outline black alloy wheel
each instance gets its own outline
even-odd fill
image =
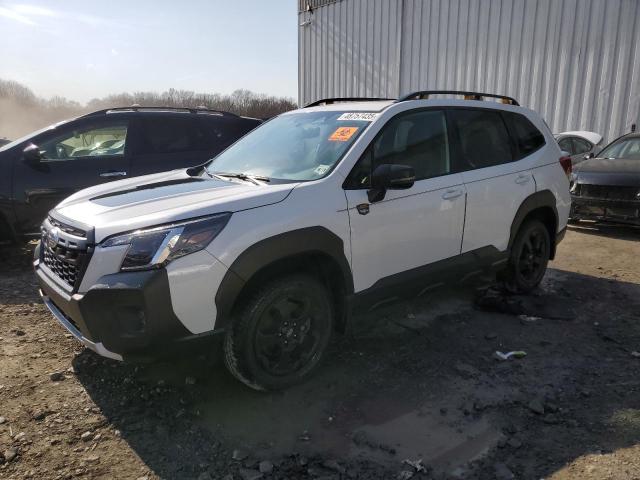
[[[506,288],[513,293],[526,293],[538,286],[545,274],[551,251],[550,237],[546,226],[538,220],[531,219],[523,224],[514,242],[510,256],[506,278],[504,283]]]
[[[239,314],[225,339],[225,363],[234,376],[249,386],[259,390],[274,390],[281,389],[301,381],[317,367],[329,342],[333,328],[333,308],[330,296],[325,286],[311,275],[298,274],[280,278],[268,283],[251,296],[245,307]]]

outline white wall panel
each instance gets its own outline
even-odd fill
[[[632,123],[640,124],[640,0],[340,0],[299,15],[299,100],[303,105],[319,98],[361,96],[394,97],[412,90],[425,89],[454,89],[483,91],[513,96],[522,104],[541,113],[554,131],[584,129],[598,131],[610,140],[629,130]]]

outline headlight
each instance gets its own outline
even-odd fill
[[[121,266],[121,270],[126,271],[160,268],[175,259],[203,249],[220,233],[231,217],[231,213],[223,213],[215,215],[196,219],[132,232],[108,238],[101,244],[103,248],[126,245],[130,245]]]

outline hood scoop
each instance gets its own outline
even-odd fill
[[[125,189],[107,193],[93,197],[89,200],[97,204],[108,207],[116,207],[128,204],[142,202],[154,199],[195,192],[214,188],[218,188],[230,185],[224,182],[199,178],[182,178],[141,185]]]

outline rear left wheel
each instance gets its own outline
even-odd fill
[[[295,274],[271,281],[255,292],[237,315],[225,338],[224,350],[226,366],[235,377],[252,388],[259,390],[278,390],[300,382],[311,374],[319,364],[329,342],[333,328],[333,308],[330,296],[325,286],[314,277],[304,274]]]
[[[524,223],[521,227],[512,246],[508,267],[505,273],[504,285],[507,290],[513,293],[526,293],[538,286],[545,274],[551,251],[551,246],[549,233],[545,225],[540,220],[532,219]]]

